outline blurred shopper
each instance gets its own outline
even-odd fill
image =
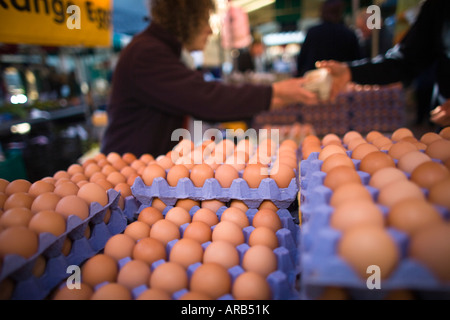
[[[121,54],[113,76],[111,98],[107,109],[108,115],[108,126],[102,141],[102,153],[116,152],[120,154],[129,152],[139,156],[145,153],[149,153],[155,156],[165,154],[176,145],[177,141],[171,141],[172,131],[183,127],[185,116],[191,116],[200,120],[215,122],[233,121],[250,119],[256,114],[265,110],[281,108],[289,104],[300,103],[314,104],[318,101],[316,95],[302,88],[303,79],[291,79],[266,86],[249,84],[238,86],[228,85],[217,81],[208,82],[204,80],[203,74],[186,66],[181,59],[183,50],[190,52],[204,49],[208,38],[212,31],[209,24],[210,13],[214,8],[214,2],[210,0],[152,0],[151,5],[151,15],[152,21],[149,27],[134,38]]]
[[[450,120],[450,4],[449,0],[428,0],[423,3],[419,16],[416,21],[400,43],[390,50],[383,56],[370,60],[363,60],[344,63],[333,61],[322,61],[317,63],[317,67],[329,68],[334,79],[331,96],[333,100],[338,93],[342,91],[350,81],[361,84],[376,84],[383,85],[401,81],[410,81],[419,76],[422,72],[436,63],[436,83],[431,108],[437,107],[431,112],[431,120],[441,126],[450,126]]]
[[[345,5],[343,1],[339,0],[327,0],[322,4],[321,13],[321,24],[310,28],[307,33],[305,40],[301,48],[297,61],[297,76],[303,76],[305,72],[315,68],[316,61],[321,60],[334,60],[344,62],[359,59],[359,44],[355,32],[346,26],[343,21],[344,11]]]
[[[371,16],[371,12],[367,13],[367,8],[363,8],[359,10],[356,19],[356,25],[359,36],[360,58],[371,58],[374,56],[373,54],[375,51],[375,55],[383,55],[393,46],[393,35],[391,31],[384,24],[381,20],[381,29],[377,30],[369,28],[368,25],[368,20]],[[373,40],[374,36],[378,38],[378,42],[376,50],[374,50],[373,45]],[[377,33],[375,36],[375,31]]]

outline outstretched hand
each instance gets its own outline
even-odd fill
[[[431,111],[431,121],[440,126],[445,127],[450,126],[450,99],[447,99],[445,103]]]
[[[305,83],[305,79],[301,78],[294,78],[290,79],[277,82],[272,85],[273,89],[271,108],[273,110],[280,109],[288,105],[292,104],[301,103],[305,104],[310,105],[318,104],[319,101],[317,95],[314,93],[305,89],[302,85]]]
[[[326,61],[319,61],[315,64],[317,68],[322,68],[327,69],[332,77],[333,81],[331,90],[330,95],[330,100],[334,102],[338,94],[344,90],[347,85],[352,79],[350,70],[347,64],[332,60]]]

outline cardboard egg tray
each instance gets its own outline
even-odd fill
[[[423,265],[407,256],[408,243],[409,239],[405,233],[390,227],[386,229],[398,246],[401,257],[399,265],[390,277],[382,282],[382,290],[371,290],[367,289],[366,279],[361,279],[353,270],[349,264],[339,257],[336,251],[337,245],[343,232],[332,228],[329,223],[333,210],[329,203],[333,191],[322,184],[326,174],[320,171],[322,162],[318,158],[319,153],[312,153],[308,159],[301,162],[300,170],[301,190],[302,203],[300,209],[303,221],[300,245],[302,276],[302,299],[308,299],[317,295],[326,287],[335,286],[349,289],[351,297],[358,299],[383,299],[391,290],[400,289],[417,290],[421,297],[427,299],[450,299],[450,285],[445,285],[439,282],[433,274]],[[368,190],[376,204],[379,190],[368,185],[371,176],[364,172],[357,171],[360,175],[363,184]],[[450,221],[450,211],[444,208],[435,206],[446,220]],[[377,204],[384,215],[388,215],[388,208]],[[361,161],[354,161],[357,170]],[[428,190],[422,189],[426,197]]]
[[[250,188],[245,180],[242,178],[235,179],[229,188],[222,188],[217,179],[213,178],[206,180],[203,187],[195,187],[190,178],[184,178],[180,179],[176,187],[170,187],[165,178],[156,178],[151,186],[146,186],[141,177],[137,177],[131,189],[134,197],[142,204],[150,204],[153,198],[158,198],[168,205],[174,205],[178,199],[190,199],[198,201],[211,200],[218,200],[224,202],[228,202],[234,199],[241,200],[250,208],[258,208],[261,203],[265,200],[271,200],[278,208],[287,209],[295,200],[299,191],[297,178],[293,178],[287,188],[279,188],[275,181],[270,178],[263,179],[258,188]]]
[[[17,255],[9,255],[5,257],[0,277],[1,281],[9,277],[15,282],[15,288],[11,300],[38,300],[43,299],[64,279],[68,277],[67,268],[72,265],[79,265],[102,250],[110,237],[124,231],[127,221],[122,210],[117,205],[120,193],[112,189],[108,191],[108,204],[103,207],[97,202],[91,203],[89,217],[83,221],[78,216],[70,216],[67,220],[66,232],[57,237],[49,233],[40,233],[39,238],[39,249],[31,258],[27,259]],[[33,269],[37,260],[41,255],[46,259],[46,267],[43,275],[38,278],[33,275]],[[72,245],[70,253],[66,256],[61,252],[66,238],[71,239]],[[107,224],[103,221],[108,208],[112,214]],[[90,227],[91,235],[88,240],[85,236],[85,230]]]

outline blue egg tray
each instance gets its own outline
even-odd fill
[[[112,189],[108,193],[108,204],[103,207],[97,202],[91,203],[89,217],[83,221],[78,216],[70,216],[67,220],[66,232],[57,237],[49,233],[40,233],[39,238],[39,247],[37,253],[28,259],[15,255],[5,256],[0,276],[0,281],[9,278],[15,282],[15,286],[11,300],[40,300],[45,298],[61,281],[69,276],[66,272],[68,267],[72,265],[79,265],[102,250],[110,237],[124,231],[127,223],[124,213],[118,206],[119,197],[120,193]],[[46,265],[43,275],[39,277],[33,276],[33,269],[39,256],[45,257]],[[66,238],[70,239],[72,244],[70,253],[66,256],[61,252]],[[111,213],[108,223],[104,223],[104,217],[109,208]],[[85,236],[85,231],[89,226],[91,234],[89,240]]]

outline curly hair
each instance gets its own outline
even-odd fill
[[[152,20],[173,34],[181,43],[186,44],[190,43],[200,31],[205,22],[208,22],[211,11],[215,8],[214,0],[151,0],[150,2],[151,14]]]

